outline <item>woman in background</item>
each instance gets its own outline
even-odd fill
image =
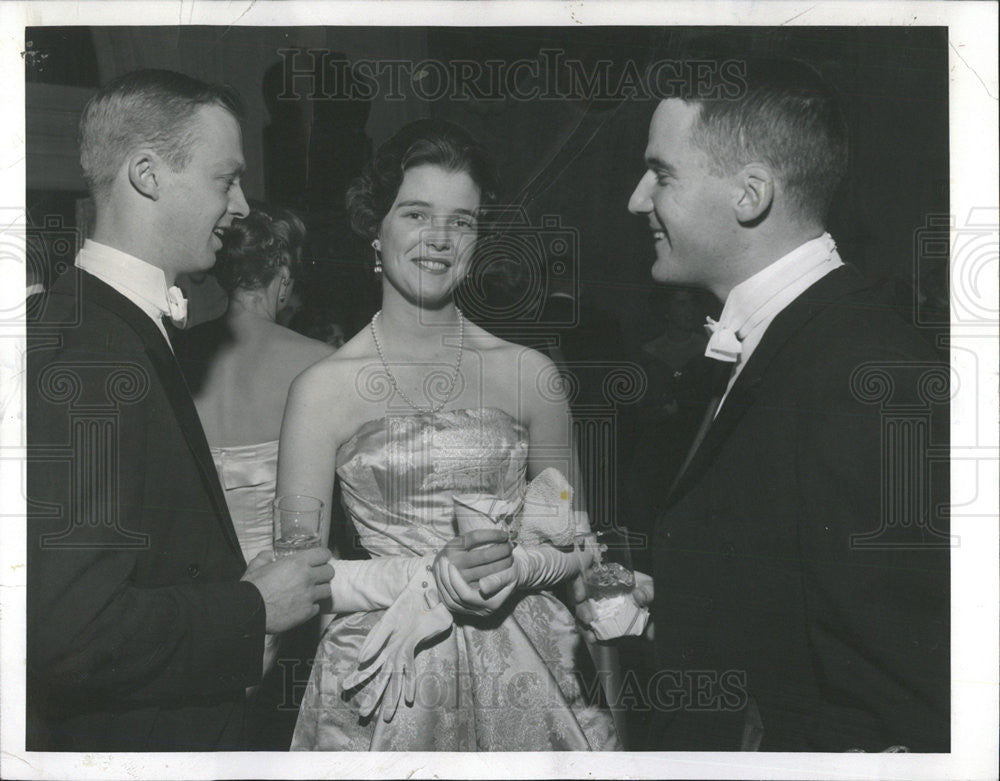
[[[248,561],[272,545],[271,505],[274,499],[278,442],[284,405],[291,382],[305,368],[334,352],[329,346],[276,324],[276,316],[287,302],[293,286],[293,266],[299,259],[306,231],[300,219],[287,210],[258,206],[244,219],[235,221],[219,252],[213,272],[230,299],[227,316],[185,333],[183,360],[192,381],[192,394],[223,485],[243,553]]]
[[[178,354],[184,367],[216,467],[244,557],[249,561],[272,546],[272,504],[274,500],[280,427],[289,385],[300,372],[333,352],[333,348],[276,324],[277,313],[287,304],[293,285],[293,265],[298,262],[306,231],[299,217],[286,210],[257,205],[245,219],[235,221],[225,237],[213,272],[230,299],[227,316],[185,332]],[[263,725],[282,714],[265,703],[262,694],[251,713],[251,741],[254,748],[288,749],[292,723]],[[276,638],[270,638],[265,653],[265,673],[273,664],[277,649]]]

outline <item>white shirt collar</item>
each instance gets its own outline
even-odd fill
[[[75,265],[106,283],[134,303],[151,318],[166,338],[167,334],[162,321],[163,315],[169,315],[171,310],[168,300],[168,287],[164,270],[136,257],[88,238],[77,255]]]
[[[818,280],[844,263],[836,250],[836,245],[829,233],[823,233],[819,238],[805,242],[732,289],[725,303],[718,325],[720,329],[734,334],[738,338],[740,351],[726,393],[731,389],[738,375],[761,340],[766,329],[778,314]],[[705,354],[711,357],[712,343],[711,339]]]
[[[836,252],[836,244],[828,232],[819,237],[804,243],[733,288],[728,296],[719,321],[723,326],[732,328],[742,340],[763,315],[773,310],[777,313],[815,281],[814,276],[819,267],[828,263],[832,264],[823,274],[835,267],[843,264]]]

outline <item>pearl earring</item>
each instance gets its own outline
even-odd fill
[[[382,274],[382,263],[380,251],[381,247],[380,243],[378,239],[373,239],[371,245],[374,251],[375,255],[373,271],[377,278]]]

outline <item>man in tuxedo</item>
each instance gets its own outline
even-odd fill
[[[318,548],[272,562],[262,555],[246,566],[200,422],[171,347],[169,315],[183,320],[184,302],[174,284],[177,274],[202,272],[212,266],[226,226],[249,211],[239,183],[243,164],[238,97],[230,90],[167,71],[137,71],[108,84],[87,104],[80,122],[81,163],[97,208],[95,228],[72,268],[55,282],[28,328],[28,569],[27,748],[34,750],[117,751],[230,750],[244,748],[245,688],[260,682],[265,632],[282,632],[318,613],[317,601],[329,597],[330,552]]]
[[[670,491],[652,537],[656,671],[649,748],[676,750],[848,751],[949,751],[949,536],[941,513],[947,509],[947,368],[913,328],[888,306],[881,287],[842,260],[823,223],[847,161],[847,128],[836,95],[813,70],[800,63],[747,61],[746,89],[736,98],[661,100],[652,117],[645,156],[647,169],[630,199],[629,209],[647,218],[657,254],[651,273],[656,281],[704,286],[725,302],[718,324],[711,320],[706,356],[719,360],[716,393],[688,459]]]

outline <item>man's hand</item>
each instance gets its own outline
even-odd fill
[[[264,551],[251,561],[242,579],[252,583],[260,592],[265,604],[266,614],[266,632],[271,633],[283,632],[306,621],[319,612],[318,602],[331,596],[329,582],[334,574],[333,567],[329,564],[332,554],[326,548],[313,548],[271,561],[271,553]]]
[[[581,578],[577,578],[573,583],[573,599],[576,604],[575,615],[578,622],[583,628],[584,636],[588,643],[596,642],[596,638],[589,627],[596,617],[587,597]],[[634,573],[636,584],[630,595],[639,608],[651,606],[654,598],[654,586],[652,577],[636,570]],[[652,642],[654,638],[654,628],[653,621],[649,620],[642,636],[648,641]]]
[[[499,529],[479,529],[449,540],[434,562],[434,574],[442,600],[450,611],[478,615],[488,615],[500,607],[516,586],[516,571],[511,548],[506,533]],[[487,600],[478,591],[479,579],[495,573],[507,573],[508,580],[499,591]]]
[[[635,570],[634,574],[636,581],[636,585],[631,594],[638,607],[648,607],[652,604],[654,597],[654,584],[652,576]]]
[[[654,599],[654,582],[652,577],[643,573],[636,571],[635,573],[636,582],[636,586],[632,593],[633,598],[639,607],[649,607],[652,603]],[[654,623],[651,616],[643,633],[643,636],[647,641],[652,642],[655,636]]]

